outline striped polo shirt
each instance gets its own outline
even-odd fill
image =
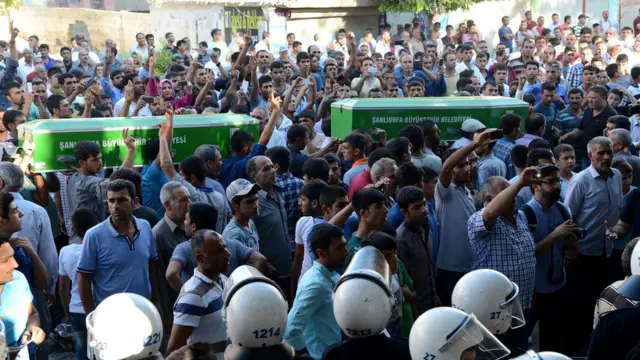
[[[187,344],[198,342],[215,343],[227,340],[227,336],[226,325],[222,317],[223,299],[222,295],[223,291],[223,286],[227,279],[224,275],[220,275],[219,282],[215,282],[204,275],[196,268],[193,275],[183,286],[174,307],[174,324],[194,328],[192,334],[187,340]]]

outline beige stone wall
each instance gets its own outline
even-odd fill
[[[82,34],[97,51],[103,50],[105,39],[110,38],[116,41],[118,48],[124,52],[135,46],[135,34],[139,32],[150,33],[152,28],[149,14],[143,13],[119,12],[84,9],[66,8],[49,8],[25,7],[12,13],[11,17],[16,27],[20,30],[20,38],[26,39],[31,35],[37,35],[42,43],[48,44],[56,54],[61,47],[69,44],[69,39],[76,34]],[[0,19],[0,39],[9,39],[7,17],[3,15]]]

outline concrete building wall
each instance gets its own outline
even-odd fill
[[[40,39],[40,43],[45,43],[52,47],[52,52],[56,52],[64,45],[68,45],[71,37],[81,33],[97,51],[103,49],[104,41],[108,38],[114,39],[121,50],[129,49],[135,45],[135,34],[139,32],[151,32],[151,23],[149,14],[105,11],[84,9],[54,8],[23,7],[19,10],[12,12],[12,19],[16,27],[21,30],[20,38],[26,40],[29,35],[36,34]],[[3,15],[0,19],[0,38],[9,39],[7,19]]]

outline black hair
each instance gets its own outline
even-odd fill
[[[54,109],[60,109],[60,103],[66,99],[66,97],[56,94],[52,94],[47,100],[46,103],[46,107],[48,111],[53,115]]]
[[[424,172],[423,179],[424,182],[426,183],[438,178],[439,176],[438,172],[432,168],[427,166],[422,166],[421,170]]]
[[[386,147],[391,153],[392,157],[397,163],[401,161],[404,155],[409,155],[409,149],[410,141],[405,137],[400,136],[387,141]]]
[[[265,83],[272,82],[272,77],[269,75],[263,75],[259,80],[259,86],[262,87]]]
[[[308,53],[303,51],[299,53],[298,53],[296,57],[296,62],[299,63],[303,60],[310,60],[310,57]],[[295,43],[294,46],[295,48]]]
[[[530,115],[527,119],[525,123],[525,131],[530,134],[534,133],[538,131],[544,126],[545,126],[546,120],[543,114],[535,113]]]
[[[534,149],[546,149],[551,150],[552,148],[550,143],[546,140],[542,138],[536,138],[531,141],[528,146],[528,150],[530,151]]]
[[[328,251],[330,247],[331,243],[333,239],[340,239],[344,235],[342,230],[338,227],[334,225],[327,223],[322,223],[314,226],[311,231],[309,235],[309,242],[312,250],[315,255],[319,249],[326,251]]]
[[[599,95],[604,99],[608,98],[607,97],[607,92],[608,94],[606,87],[597,85],[599,86],[591,86],[593,87],[589,88],[589,92],[593,92]]]
[[[307,129],[304,125],[298,124],[293,124],[287,131],[287,144],[292,144],[296,142],[299,138],[304,137],[307,133]]]
[[[338,198],[347,197],[347,191],[342,186],[336,185],[329,185],[322,189],[320,194],[319,201],[322,206],[326,206],[330,207],[336,202]]]
[[[71,222],[73,229],[74,233],[80,237],[84,237],[87,231],[99,223],[99,219],[97,215],[94,210],[87,208],[77,208],[71,217]]]
[[[363,188],[355,193],[352,198],[352,204],[354,209],[360,218],[360,212],[368,209],[373,204],[385,202],[385,196],[380,190],[372,188]]]
[[[265,153],[265,157],[266,156],[271,160],[274,165],[278,165],[278,172],[285,173],[289,171],[291,165],[292,159],[290,150],[287,148],[282,146],[270,147]]]
[[[315,111],[308,109],[306,110],[304,110],[297,115],[295,117],[295,123],[299,122],[301,118],[306,118],[310,119],[314,121],[316,120],[316,115]]]
[[[381,251],[393,250],[397,250],[397,243],[395,239],[391,236],[385,232],[381,231],[375,231],[362,240],[362,246],[372,246]]]
[[[400,208],[404,210],[408,210],[409,206],[413,203],[420,202],[425,202],[425,197],[423,191],[417,187],[413,186],[407,186],[400,188],[396,196],[396,201]]]
[[[556,159],[559,159],[562,153],[567,152],[575,152],[574,148],[571,145],[567,144],[560,144],[556,146],[553,151]]]
[[[608,118],[607,122],[610,123],[614,124],[616,129],[625,129],[629,131],[630,131],[631,125],[629,117],[622,115],[615,115]]]
[[[542,85],[542,91],[550,91],[555,92],[556,90],[556,85],[550,82],[544,82]]]
[[[230,140],[231,148],[232,152],[241,152],[244,147],[252,143],[254,139],[252,134],[244,130],[238,130],[233,133]]]
[[[460,78],[456,83],[456,90],[459,91],[460,91],[465,87],[473,84],[473,82],[470,78],[466,78],[460,77]]]
[[[636,79],[640,77],[640,68],[639,66],[635,66],[630,70],[630,74],[632,79]]]
[[[194,155],[190,155],[181,161],[179,166],[184,175],[188,176],[195,175],[196,179],[201,182],[204,182],[206,177],[206,165],[205,161],[201,157]]]
[[[366,141],[364,135],[361,134],[356,132],[352,132],[352,133],[345,137],[344,142],[350,144],[353,149],[359,149],[363,157],[365,155],[365,151]]]
[[[321,120],[321,128],[322,132],[326,137],[330,137],[331,135],[331,120],[326,118],[325,118]]]
[[[417,186],[423,180],[424,172],[422,169],[413,164],[414,163],[409,162],[399,167],[396,171],[396,179],[397,187],[400,188],[407,186]]]
[[[329,165],[327,161],[323,158],[308,158],[303,165],[302,169],[302,173],[311,179],[318,179],[327,182],[329,177]]]
[[[608,65],[607,65],[605,69],[605,71],[607,75],[609,78],[613,78],[618,71],[619,69],[619,65],[616,63],[612,63]]]
[[[278,68],[284,68],[284,66],[282,62],[278,60],[273,62],[272,62],[270,66],[269,65],[270,70],[272,70]]]
[[[622,177],[625,177],[633,174],[633,169],[632,167],[626,160],[622,159],[618,159],[614,161],[613,161],[611,165],[611,167],[616,169],[621,172]]]
[[[513,114],[504,114],[500,119],[500,124],[498,128],[503,130],[504,134],[511,134],[515,129],[520,127],[522,119],[519,115]]]
[[[399,131],[398,136],[407,138],[411,145],[412,151],[417,151],[424,148],[424,130],[420,126],[414,125],[410,125],[403,128]]]
[[[7,109],[2,118],[2,121],[5,128],[8,129],[8,124],[13,124],[17,121],[15,120],[20,117],[24,117],[24,113],[22,111],[11,109]]]
[[[1,193],[0,194],[0,210],[1,212],[0,217],[6,219],[10,218],[9,217],[9,212],[10,204],[14,201],[14,197],[11,193],[5,192]]]
[[[527,158],[527,167],[536,166],[537,166],[540,159],[551,160],[553,161],[553,154],[551,150],[549,149],[540,148],[536,148],[529,151]]]
[[[372,168],[375,163],[379,160],[383,158],[392,158],[392,154],[390,150],[384,147],[373,150],[371,153],[370,153],[367,160],[368,160],[368,164],[369,168]]]
[[[134,185],[136,197],[141,201],[142,193],[142,177],[140,173],[132,169],[128,168],[121,168],[112,173],[110,180],[122,179],[130,181]]]
[[[10,94],[10,90],[16,88],[20,89],[21,87],[20,83],[19,83],[16,81],[9,81],[5,86],[4,94],[7,96]]]
[[[340,163],[340,160],[336,154],[332,153],[328,153],[323,156],[323,157],[327,162],[328,164],[335,163]]]
[[[217,222],[218,215],[218,211],[215,207],[211,205],[206,203],[197,202],[191,204],[188,209],[188,213],[190,218],[191,223],[195,225],[197,231],[206,229],[211,230],[215,230],[215,226]]]
[[[511,155],[511,161],[514,167],[521,168],[525,168],[527,165],[528,148],[526,146],[522,145],[517,145],[512,148]]]
[[[126,190],[128,194],[132,200],[136,197],[134,184],[131,181],[123,179],[117,179],[112,181],[107,182],[107,192],[116,192]]]
[[[77,143],[74,148],[74,155],[77,161],[83,160],[87,160],[91,156],[98,156],[100,153],[100,149],[99,145],[94,142],[84,140]],[[4,117],[3,120],[4,123]],[[5,115],[6,117],[6,112]]]
[[[310,200],[314,200],[319,201],[322,191],[328,186],[326,182],[322,180],[318,179],[314,179],[304,184],[300,192],[301,195],[306,197]]]

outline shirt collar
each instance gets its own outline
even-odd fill
[[[323,265],[318,262],[319,261],[314,261],[313,263],[313,267],[324,277],[330,280],[331,280],[332,274],[332,272],[327,268]]]
[[[23,196],[18,192],[10,192],[10,194],[12,194],[14,198],[15,199],[24,200]]]
[[[594,178],[602,177],[601,176],[597,170],[592,166],[589,166],[588,169],[589,172],[593,179]],[[612,177],[614,174],[612,170],[610,170],[608,175],[606,176],[608,177]]]
[[[116,238],[120,236],[126,237],[127,235],[126,234],[122,234],[117,231],[113,225],[111,220],[111,216],[109,216],[106,221],[108,231],[111,237]],[[139,233],[139,231],[137,221],[135,217],[132,217],[133,224],[135,229],[133,238],[131,239],[135,240],[135,239]]]
[[[178,225],[167,216],[165,212],[163,219],[167,224],[173,233],[178,226]]]
[[[368,162],[368,158],[362,158],[360,159],[355,161],[352,166],[353,167],[365,164],[369,163]]]
[[[213,280],[209,278],[198,270],[196,267],[194,270],[194,274],[193,276],[197,278],[203,282],[209,284],[217,284]]]

